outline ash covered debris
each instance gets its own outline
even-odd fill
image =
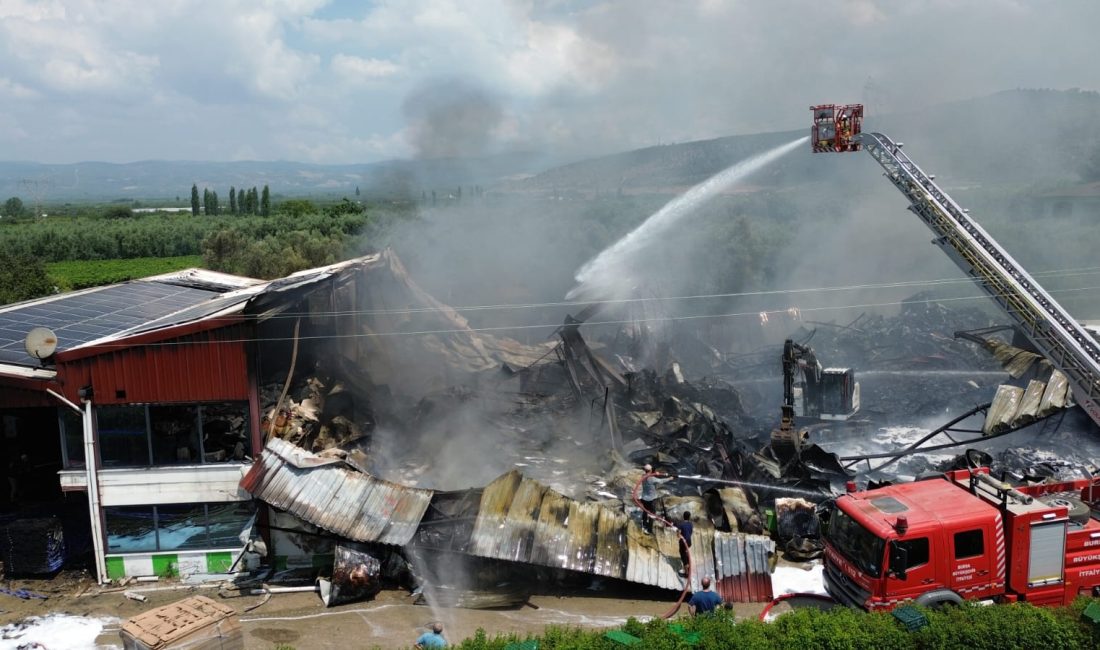
[[[283,508],[311,524],[349,540],[403,546],[427,592],[441,586],[468,592],[483,591],[487,583],[511,586],[503,593],[516,593],[515,582],[506,578],[524,570],[515,563],[563,572],[558,579],[571,573],[610,578],[668,589],[680,589],[683,585],[675,528],[659,526],[649,534],[626,512],[621,501],[580,501],[569,498],[513,470],[483,488],[443,493],[397,486],[359,471],[343,461],[305,452],[279,439],[271,440],[262,458],[241,485],[266,502]],[[693,559],[701,570],[691,577],[695,589],[701,575],[713,575],[740,589],[739,581],[759,585],[766,577],[774,544],[769,537],[717,530],[701,501],[688,506],[681,499],[675,507],[698,513]],[[353,562],[352,568],[334,569],[332,587],[358,588],[347,571],[362,573],[358,586],[372,588],[381,565],[359,556],[341,559],[337,545],[337,561]],[[464,560],[461,556],[501,561],[507,565]],[[753,595],[771,597],[756,586]],[[485,600],[467,592],[463,599]],[[480,577],[468,575],[473,566]]]
[[[929,416],[964,411],[975,404],[987,402],[1004,376],[999,364],[974,346],[953,336],[960,329],[986,328],[994,324],[992,316],[982,309],[945,305],[923,291],[903,301],[897,315],[863,313],[851,321],[839,322],[804,321],[785,336],[801,344],[812,345],[819,358],[855,369],[861,388],[861,417],[879,424],[911,424]],[[731,358],[736,386],[746,392],[760,385],[759,377],[766,380],[749,403],[779,404],[778,397],[768,397],[778,391],[778,365],[779,347],[766,347],[753,355]],[[754,409],[751,415],[759,417],[767,415]]]
[[[306,298],[311,307],[361,315],[333,329],[357,336],[328,339],[300,336],[296,325],[281,369],[270,370],[261,392],[267,448],[241,485],[256,497],[346,541],[398,545],[417,563],[422,580],[463,590],[460,600],[485,601],[474,595],[487,584],[439,578],[439,558],[462,556],[469,562],[506,562],[571,574],[613,578],[676,590],[682,585],[678,543],[671,527],[644,534],[631,494],[642,473],[636,467],[648,460],[698,480],[675,482],[663,496],[662,509],[694,512],[700,541],[698,563],[742,593],[762,598],[773,544],[764,536],[757,495],[743,489],[708,484],[708,479],[743,479],[758,445],[736,389],[719,379],[687,380],[669,348],[664,348],[662,371],[636,367],[637,339],[588,345],[573,318],[556,332],[557,341],[531,346],[472,331],[459,314],[419,290],[393,255],[385,252],[336,280],[326,299]],[[755,587],[735,584],[741,575]]]
[[[345,540],[392,545],[411,561],[428,600],[469,603],[519,599],[515,578],[540,570],[538,583],[569,581],[568,575],[608,578],[672,589],[681,588],[679,547],[670,528],[645,534],[632,495],[646,461],[675,476],[657,499],[658,515],[676,517],[690,511],[699,537],[698,577],[707,573],[736,582],[741,574],[758,587],[735,586],[742,593],[758,596],[776,545],[767,536],[767,510],[779,499],[801,498],[796,527],[783,515],[785,552],[809,557],[819,549],[808,508],[842,490],[850,474],[818,439],[785,448],[768,437],[779,418],[780,400],[745,392],[739,367],[689,332],[630,324],[592,344],[580,332],[595,307],[568,319],[545,344],[530,345],[472,330],[457,312],[417,288],[393,254],[384,252],[337,282],[319,308],[356,315],[339,320],[332,339],[305,339],[297,357],[285,346],[284,359],[298,359],[270,372],[262,393],[268,449],[242,485],[257,497]],[[880,401],[883,411],[942,412],[941,396],[959,394],[958,382],[989,395],[1003,376],[984,355],[950,336],[961,325],[988,325],[990,320],[977,310],[958,313],[916,297],[895,317],[865,316],[848,325],[803,331],[825,357],[886,374],[918,365],[938,372],[979,369],[990,376],[975,384],[968,373],[901,378],[929,384],[919,398],[900,388],[864,396],[864,403]],[[768,367],[774,374],[780,367],[778,353]]]

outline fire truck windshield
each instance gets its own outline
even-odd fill
[[[885,546],[885,541],[869,531],[838,508],[833,511],[826,536],[833,547],[863,571],[873,577],[881,577]]]

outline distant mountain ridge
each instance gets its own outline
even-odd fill
[[[181,203],[189,203],[192,183],[218,191],[220,200],[228,202],[229,187],[246,188],[268,184],[274,194],[286,196],[353,196],[357,187],[363,192],[390,194],[488,184],[517,173],[535,173],[556,162],[537,152],[519,152],[473,159],[394,160],[374,163],[330,165],[282,161],[203,162],[199,161],[143,161],[126,163],[85,162],[66,164],[49,164],[29,162],[0,162],[0,197],[19,196],[26,202],[34,200],[36,194],[44,203],[79,200],[94,201],[172,199],[179,195]]]
[[[919,165],[939,174],[952,184],[1062,184],[1078,182],[1086,162],[1100,147],[1100,93],[1079,91],[1011,90],[984,97],[945,104],[914,112],[878,116],[869,105],[863,131],[879,131],[904,143]],[[542,172],[535,176],[508,185],[515,192],[607,192],[665,192],[687,188],[750,156],[809,134],[809,110],[805,128],[794,131],[736,136],[642,149],[578,162]],[[833,163],[835,155],[810,155],[809,144],[802,151],[786,157],[745,180],[751,186],[776,187],[835,180],[840,166]]]
[[[86,162],[71,164],[0,162],[0,199],[11,196],[44,203],[75,200],[174,199],[188,202],[191,184],[214,189],[227,202],[229,187],[269,186],[277,196],[352,196],[357,188],[371,195],[417,196],[440,190],[477,185],[516,194],[636,192],[675,192],[695,184],[744,158],[808,134],[809,110],[806,125],[796,130],[729,137],[639,149],[565,164],[541,152],[510,153],[476,159],[397,160],[366,164],[326,165],[286,161],[256,162],[145,161],[121,164]],[[908,113],[879,115],[868,105],[864,131],[881,131],[903,142],[922,166],[956,183],[983,184],[1071,184],[1080,180],[1081,170],[1100,147],[1100,93],[1074,90],[1012,90]],[[832,180],[838,172],[829,155],[810,156],[808,145],[802,154],[789,156],[749,179],[750,186],[777,187]]]

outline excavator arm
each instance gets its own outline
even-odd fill
[[[782,415],[785,422],[789,417],[792,423],[795,413],[795,392],[796,376],[800,373],[804,376],[803,398],[806,404],[805,411],[809,414],[819,413],[821,409],[818,400],[822,369],[812,349],[788,339],[784,344],[782,364],[784,388]]]

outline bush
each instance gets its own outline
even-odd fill
[[[1041,608],[1025,603],[996,606],[984,606],[968,603],[963,606],[925,612],[929,619],[929,625],[913,634],[923,648],[965,647],[969,650],[1024,650],[1034,648],[1096,648],[1089,640],[1088,630],[1065,609]]]
[[[1046,649],[1100,648],[1100,631],[1081,620],[1081,612],[1090,601],[1083,598],[1066,608],[1040,608],[1027,604],[998,605],[985,607],[973,604],[936,610],[921,609],[930,625],[911,633],[889,613],[869,613],[842,607],[824,611],[813,608],[803,609],[782,616],[770,624],[752,620],[736,622],[728,612],[720,611],[712,615],[668,621],[656,619],[644,623],[634,619],[628,620],[620,629],[643,640],[641,647],[661,650],[678,648],[752,650],[780,649],[801,650],[820,649],[831,650],[955,648],[1003,650],[1039,648]],[[604,637],[605,631],[550,627],[538,638],[540,650],[581,650],[616,649],[622,647]],[[509,644],[528,640],[514,635],[489,638],[483,629],[455,646],[469,650],[501,650]],[[685,631],[701,633],[698,643],[692,647],[672,628],[672,624],[681,625]]]

